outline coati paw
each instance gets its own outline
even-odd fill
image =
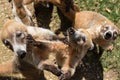
[[[26,38],[27,40],[28,45],[29,44],[33,44],[35,41],[32,36],[33,35],[28,34]]]
[[[71,78],[71,74],[69,70],[67,73],[60,74],[62,75],[59,77],[59,80],[69,80]]]
[[[56,76],[60,76],[62,73],[61,69],[57,69],[57,71],[55,73]]]
[[[39,42],[35,41],[33,37],[31,36],[33,35],[28,34],[26,38],[27,40],[27,44],[38,47],[40,45]]]

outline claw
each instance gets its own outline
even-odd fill
[[[32,45],[36,42],[33,38],[32,35],[28,34],[26,38],[27,39],[27,43]]]
[[[62,75],[59,77],[59,80],[69,80],[71,78],[71,74],[69,70],[67,73],[60,74]]]

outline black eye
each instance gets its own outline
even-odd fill
[[[16,33],[16,37],[21,38],[23,39],[25,36],[22,32],[18,31]]]
[[[3,42],[5,46],[13,51],[13,50],[12,46],[8,40],[3,40]]]
[[[82,39],[85,43],[86,41],[86,37],[84,37],[86,36],[82,37]]]
[[[16,37],[19,37],[23,34],[19,31],[17,32],[16,33]]]
[[[105,31],[108,30],[109,30],[109,26],[106,26],[104,29]]]

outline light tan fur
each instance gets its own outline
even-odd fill
[[[33,2],[37,3],[40,2],[51,3],[57,6],[58,7],[62,8],[62,10],[63,8],[65,12],[66,11],[66,7],[69,5],[71,8],[72,2],[71,5],[66,3],[67,1],[66,2],[63,0],[13,0],[11,1],[13,8],[13,13],[15,16],[16,21],[22,22],[23,23],[27,25],[32,25],[33,27],[34,23],[33,25],[32,17],[30,12],[25,5],[27,5]],[[72,7],[77,11],[79,11],[78,5],[77,7],[76,5]]]
[[[63,13],[65,16],[73,22],[73,26],[77,29],[82,28],[87,29],[92,36],[93,42],[97,44],[104,49],[109,49],[109,46],[110,48],[112,42],[114,42],[114,40],[110,39],[111,40],[106,40],[102,37],[105,35],[100,35],[104,33],[103,30],[106,26],[109,26],[110,28],[114,28],[110,31],[114,30],[113,31],[117,32],[117,35],[119,35],[120,33],[119,28],[116,27],[116,25],[104,16],[96,12],[90,11],[80,11],[78,6],[74,5],[75,10],[70,9],[70,11],[68,12],[65,11],[65,8],[66,4],[61,0],[47,0],[48,1],[46,2],[50,2],[57,6]],[[37,2],[42,1],[46,1],[46,0],[27,0],[23,1],[24,3],[25,4],[29,4],[30,2],[39,1]],[[115,37],[117,38],[117,36]]]
[[[40,2],[47,2],[51,3],[55,5],[65,12],[66,12],[66,6],[70,5],[68,4],[66,4],[64,0],[23,0],[23,4],[26,5],[27,5],[33,2],[37,3]],[[72,11],[76,10],[74,11],[80,11],[79,7],[73,3],[74,7],[73,5],[74,10]],[[69,0],[69,1],[70,1],[71,0]],[[68,12],[69,12],[69,11],[68,10]]]
[[[40,70],[40,71],[45,69],[48,70],[57,75],[60,75],[59,69],[53,64],[50,63],[48,59],[49,55],[50,52],[54,52],[56,53],[56,57],[58,65],[61,66],[61,71],[62,69],[63,73],[60,78],[61,79],[65,78],[69,78],[74,74],[76,67],[81,60],[84,56],[89,48],[93,47],[93,45],[90,34],[85,30],[84,29],[74,30],[72,29],[73,33],[74,32],[72,35],[70,29],[68,32],[69,36],[68,37],[68,44],[64,44],[64,43],[58,40],[54,40],[56,37],[57,36],[50,31],[43,30],[43,34],[41,30],[37,30],[40,28],[30,27],[32,28],[31,30],[29,26],[24,25],[14,21],[8,21],[4,26],[2,30],[1,34],[5,34],[0,36],[4,44],[4,40],[6,40],[10,41],[11,45],[13,42],[13,40],[16,32],[18,31],[22,32],[25,36],[24,40],[21,41],[23,41],[22,44],[27,44],[26,38],[27,34],[28,34],[32,35],[33,39],[40,42],[40,46],[38,47],[37,47],[33,45],[28,43],[27,48],[27,52],[24,58],[22,59],[18,57],[20,56],[15,54],[13,63],[12,67],[18,65],[17,67],[20,66],[24,68],[24,66],[22,62],[28,63],[34,66]],[[72,40],[72,36],[76,38],[74,39],[77,41]],[[65,75],[70,74],[67,76]],[[14,49],[13,50],[15,53]],[[7,44],[6,46],[8,46]],[[12,46],[14,46],[13,44]],[[57,71],[58,69],[58,73]]]
[[[4,75],[4,72],[8,73],[12,73],[13,70],[14,72],[13,68],[14,70],[12,63],[11,65],[11,61],[8,61],[10,62],[6,62],[5,64],[0,64],[0,69],[1,67],[0,71],[0,75]],[[7,74],[6,73],[6,75],[7,75]]]
[[[32,20],[32,16],[29,10],[30,9],[26,9],[28,8],[24,5],[23,4],[23,0],[11,0],[12,8],[13,15],[15,16],[15,20],[19,22],[24,23],[24,24],[33,26],[34,24]]]
[[[70,79],[71,75],[72,77],[74,73],[77,66],[78,66],[79,62],[81,62],[82,59],[85,55],[89,49],[93,48],[93,44],[92,41],[91,36],[88,31],[87,31],[83,29],[76,30],[72,29],[70,30],[68,30],[68,36],[67,41],[68,39],[68,43],[67,45],[63,43],[60,41],[45,41],[37,40],[36,45],[42,44],[46,46],[46,49],[44,51],[50,50],[48,51],[51,52],[57,52],[56,55],[56,60],[59,67],[60,65],[63,74],[60,76],[60,80],[66,79]],[[82,38],[85,38],[85,43],[84,40]],[[74,41],[75,39],[75,43]]]
[[[61,74],[60,73],[60,70],[54,65],[48,62],[49,63],[45,63],[47,62],[49,57],[49,52],[50,54],[49,50],[44,51],[45,48],[44,47],[40,47],[43,49],[40,49],[36,47],[30,45],[28,44],[27,46],[27,39],[26,39],[28,34],[30,34],[35,37],[34,38],[36,41],[39,38],[41,40],[52,40],[55,36],[55,34],[49,30],[40,28],[41,29],[39,29],[35,27],[34,27],[27,26],[18,22],[12,20],[8,21],[4,24],[4,25],[1,32],[1,39],[6,46],[7,47],[13,51],[14,53],[14,58],[12,62],[13,63],[9,65],[9,68],[6,66],[2,71],[0,70],[2,73],[6,72],[14,72],[14,71],[14,69],[15,69],[15,72],[17,68],[19,72],[19,68],[27,69],[26,66],[26,65],[28,66],[29,65],[33,66],[41,71],[45,69],[49,71],[49,70],[57,75]],[[26,45],[26,52],[25,50],[23,51],[27,53],[26,54],[25,58],[21,59],[19,54],[18,56],[18,52],[14,49],[13,49],[15,45],[17,48],[17,45],[14,44],[17,44],[18,41],[21,45]],[[21,37],[23,38],[21,39],[17,39],[17,36],[15,40],[15,37],[17,32],[21,32],[22,33]],[[5,44],[7,39],[11,45],[13,47],[11,48],[9,44]],[[19,48],[16,50],[20,50],[22,48],[18,46]],[[54,68],[53,69],[55,68],[55,70],[53,71],[50,69]],[[17,67],[14,68],[14,67],[15,66]],[[50,67],[51,65],[52,67],[52,68]],[[30,73],[25,73],[28,74]],[[30,29],[28,28],[30,27]],[[23,36],[24,34],[24,38]],[[36,37],[37,35],[38,37]],[[12,67],[12,69],[10,68]],[[13,71],[10,71],[12,70],[13,70]],[[57,71],[58,69],[58,73]],[[21,73],[21,70],[20,71]]]
[[[103,28],[104,30],[107,26],[112,29],[110,30],[113,31],[117,32],[116,37],[117,38],[120,33],[120,31],[118,27],[112,22],[104,16],[96,12],[90,11],[75,11],[71,9],[70,11],[66,13],[64,9],[65,8],[61,8],[59,7],[61,11],[62,11],[65,16],[73,22],[73,27],[77,29],[83,28],[88,30],[89,32],[90,33],[91,33],[93,41],[93,42],[97,44],[101,47],[105,49],[106,47],[106,49],[109,48],[110,44],[115,40],[112,39],[106,40],[102,37],[105,36],[100,34],[103,34],[104,32]]]
[[[61,64],[59,62],[61,62],[62,68],[61,68],[64,72],[64,74],[60,77],[63,78],[67,78],[65,77],[69,78],[67,80],[72,76],[74,75],[75,70],[79,63],[80,62],[81,62],[83,58],[86,54],[89,49],[92,48],[93,48],[93,43],[92,42],[91,35],[87,31],[83,29],[78,29],[80,30],[75,30],[75,35],[72,36],[79,36],[78,40],[75,42],[77,42],[76,45],[73,41],[72,43],[73,39],[72,41],[70,37],[68,41],[69,42],[69,46],[68,49],[69,53],[66,55],[66,59],[65,60],[64,55],[59,55],[61,54],[57,55],[58,62],[58,64]],[[79,39],[81,37],[81,33],[83,33],[85,38],[86,38],[86,41],[82,43],[80,42],[83,40],[79,40]],[[59,57],[61,56],[64,58],[62,59],[58,58]],[[78,32],[76,31],[80,32],[80,35],[76,33]],[[71,74],[71,76],[67,76],[70,74]],[[71,35],[70,33],[69,35]],[[61,60],[63,61],[60,61]]]
[[[115,39],[111,39],[107,40],[104,38],[103,39],[104,33],[104,31],[106,27],[112,28],[111,31],[113,31],[117,32],[117,33],[115,37],[116,39],[120,33],[119,32],[119,28],[116,27],[112,22],[102,15],[98,13],[90,11],[83,11],[81,12],[77,14],[76,13],[76,17],[75,20],[74,25],[76,29],[83,28],[88,29],[88,30],[91,34],[93,39],[93,43],[94,42],[104,49],[107,49],[111,44],[114,40]]]
[[[70,12],[66,12],[65,6],[67,5],[63,3],[65,2],[59,1],[62,3],[57,3],[60,5],[57,5],[55,4],[67,18],[73,22],[73,27],[77,29],[84,28],[82,29],[87,29],[92,36],[93,42],[97,44],[100,48],[100,49],[104,49],[111,50],[113,49],[113,45],[112,44],[120,34],[120,31],[118,27],[111,21],[104,16],[96,12],[92,11],[80,11],[78,6],[74,5],[74,11],[71,7],[69,11]],[[111,31],[111,34],[116,36],[112,36],[111,39],[106,40],[104,37],[104,33],[108,32],[106,31]],[[109,29],[105,31],[105,28],[108,27]],[[50,2],[54,4],[52,1]],[[102,51],[103,53],[103,50]]]
[[[103,29],[108,26],[108,27],[113,29],[111,30],[117,32],[117,34],[116,39],[120,33],[120,32],[119,28],[115,25],[114,24],[113,22],[108,19],[104,16],[96,12],[92,11],[80,11],[78,6],[74,5],[75,10],[70,9],[70,11],[68,12],[65,11],[65,4],[60,1],[62,3],[57,3],[60,5],[56,5],[62,12],[65,16],[73,22],[73,27],[77,29],[83,28],[88,30],[89,32],[90,33],[91,33],[93,41],[93,42],[97,44],[101,47],[105,49],[106,48],[107,50],[107,48],[109,49],[110,44],[115,40],[109,39],[111,40],[106,40],[102,37],[104,36],[100,34],[105,32],[103,30]],[[54,4],[52,1],[50,2]]]
[[[27,5],[28,4],[32,3],[33,2],[49,2],[57,4],[60,4],[62,2],[59,0],[23,0],[23,4]]]

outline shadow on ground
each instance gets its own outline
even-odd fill
[[[97,48],[96,48],[93,50],[88,52],[87,54],[83,59],[83,64],[77,67],[75,75],[73,76],[71,80],[82,80],[84,78],[86,80],[103,80],[103,69],[100,59],[99,61],[99,56],[100,56],[97,51]]]

